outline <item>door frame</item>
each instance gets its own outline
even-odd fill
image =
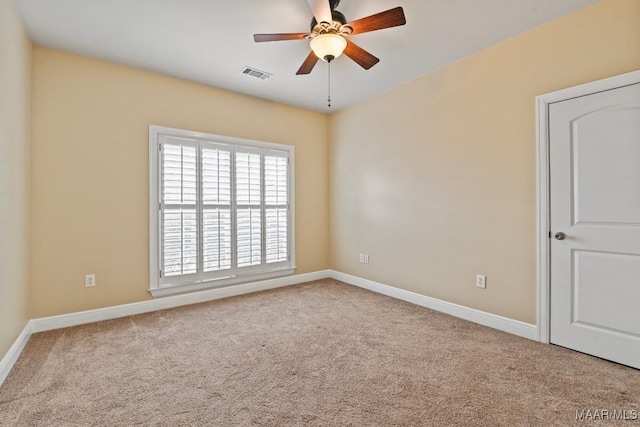
[[[549,106],[554,103],[640,83],[640,70],[544,94],[536,97],[536,112],[537,208],[537,251],[536,286],[537,310],[536,314],[537,322],[537,341],[550,344],[550,295],[551,288],[550,271],[550,249],[551,239],[550,218],[550,204],[549,145],[550,141],[549,132]]]

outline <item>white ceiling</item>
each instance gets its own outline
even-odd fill
[[[310,51],[307,40],[254,43],[253,33],[308,32],[312,15],[306,0],[15,0],[32,39],[37,44],[164,74],[320,112],[333,112],[432,71],[498,42],[596,2],[590,0],[343,0],[338,8],[351,21],[398,6],[404,7],[407,23],[403,26],[354,36],[350,39],[382,60],[367,72],[344,55],[332,63],[332,109],[327,108],[327,64],[320,62],[309,76],[294,75]],[[271,79],[263,81],[240,74],[245,65],[274,74]]]

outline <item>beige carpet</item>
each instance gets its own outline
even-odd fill
[[[0,425],[5,426],[494,426],[640,425],[639,421],[576,421],[576,411],[625,410],[628,418],[640,409],[640,371],[556,347],[540,344],[330,280],[323,281],[186,307],[34,335],[0,392]]]

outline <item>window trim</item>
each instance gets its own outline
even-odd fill
[[[163,296],[196,291],[280,277],[293,274],[296,270],[295,249],[295,146],[282,144],[224,136],[200,132],[154,125],[149,125],[149,281],[150,285],[148,290],[153,297]],[[248,274],[235,274],[229,277],[207,279],[194,283],[167,285],[161,286],[160,269],[160,179],[159,143],[161,135],[183,138],[204,140],[209,143],[216,143],[249,147],[265,150],[287,151],[289,158],[289,201],[290,229],[288,235],[289,253],[290,257],[289,266],[264,272]]]

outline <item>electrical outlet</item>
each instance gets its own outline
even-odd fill
[[[487,276],[478,274],[477,276],[476,274],[476,287],[484,289],[486,289],[486,277]]]
[[[90,274],[85,276],[85,287],[95,287],[96,285],[96,278],[95,274]]]
[[[359,261],[360,263],[364,263],[365,261],[365,255],[361,253],[359,256]]]
[[[364,263],[367,264],[369,263],[369,256],[370,255],[366,254],[364,256]]]

